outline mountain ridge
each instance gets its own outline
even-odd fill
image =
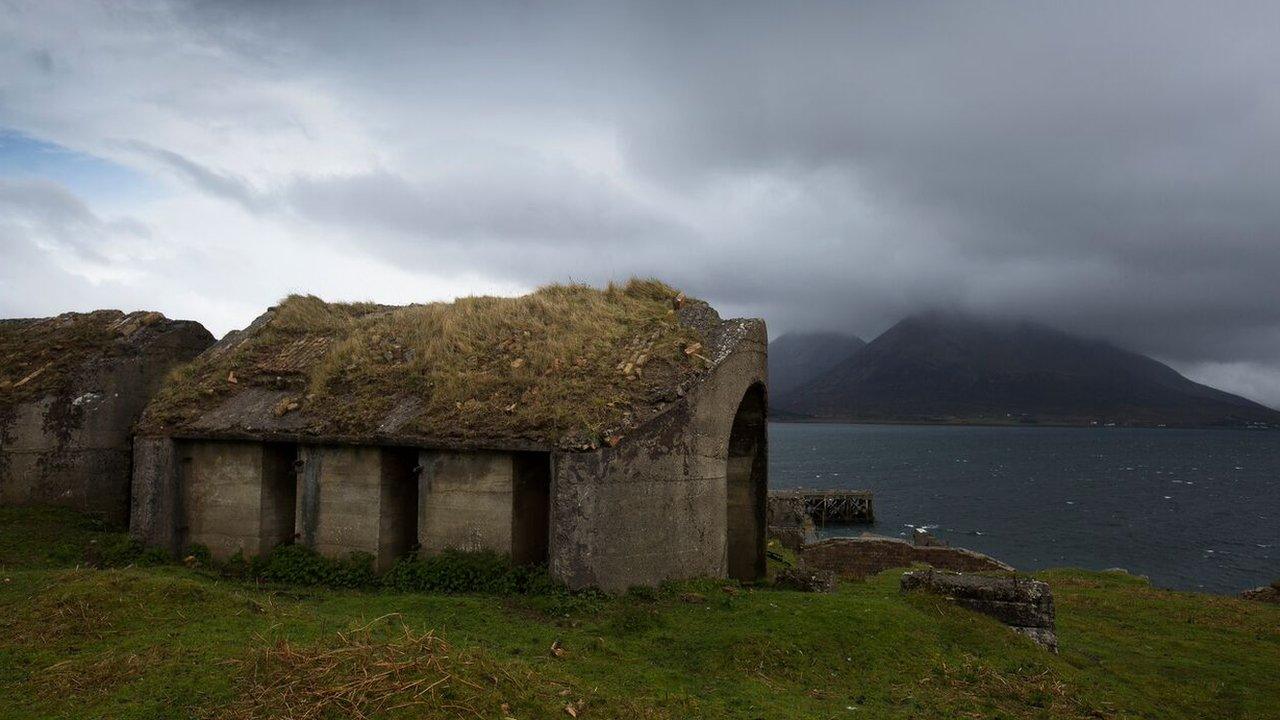
[[[1192,381],[1163,363],[1105,341],[1080,337],[1030,320],[983,319],[951,312],[930,312],[907,317],[821,375],[773,395],[780,416],[814,420],[869,422],[1178,426],[1280,426],[1280,413],[1259,403]]]
[[[818,377],[866,346],[866,342],[857,336],[833,332],[807,332],[803,333],[787,333],[769,343],[769,382],[772,393],[785,393]]]

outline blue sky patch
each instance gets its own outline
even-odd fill
[[[145,201],[164,195],[164,188],[150,177],[134,169],[96,156],[71,150],[59,145],[39,140],[17,132],[0,128],[0,178],[25,179],[37,178],[61,184],[86,201],[112,203]]]

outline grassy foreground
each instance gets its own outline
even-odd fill
[[[1280,608],[1222,597],[1157,590],[1132,576],[1063,570],[1038,574],[1055,590],[1062,655],[1052,656],[988,619],[926,596],[901,596],[894,571],[824,596],[701,581],[613,599],[593,596],[460,596],[264,587],[178,566],[85,569],[71,566],[86,543],[111,539],[68,512],[0,509],[0,716],[7,718],[247,718],[253,717],[522,718],[908,718],[1003,717],[1016,718],[1280,718]]]

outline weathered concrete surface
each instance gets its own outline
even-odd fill
[[[0,388],[0,495],[0,505],[60,505],[95,514],[122,525],[128,521],[130,505],[131,432],[133,425],[167,373],[176,365],[190,360],[214,342],[212,337],[199,323],[169,320],[157,313],[122,313],[118,311],[99,311],[86,315],[72,313],[41,320],[3,321],[3,330],[20,350],[22,333],[41,332],[44,339],[55,338],[57,325],[88,321],[103,323],[92,347],[79,347],[70,339],[65,347],[52,348],[58,357],[44,366],[58,365],[56,382],[47,382],[35,397],[18,394],[44,378],[39,371]]]
[[[729,575],[730,509],[728,487],[731,436],[737,412],[748,393],[758,393],[760,408],[765,408],[767,334],[762,321],[748,320],[724,323],[713,347],[713,370],[666,411],[613,446],[582,453],[555,453],[553,460],[550,573],[572,587],[594,586],[614,592],[635,585],[654,585],[670,579]],[[751,546],[740,552],[742,576],[761,577],[764,571],[764,526],[767,449],[763,424],[749,424],[758,436],[740,442],[755,454],[749,462],[739,454],[733,462],[748,463],[751,470],[734,502],[735,541]]]
[[[800,554],[801,559],[807,568],[829,570],[844,578],[860,579],[891,568],[906,567],[919,563],[939,569],[962,572],[1013,571],[1012,567],[983,554],[961,548],[917,546],[900,539],[866,535],[856,538],[833,538],[804,546]]]
[[[215,559],[223,560],[238,553],[251,557],[268,552],[278,545],[292,540],[294,535],[295,491],[294,463],[298,453],[294,445],[245,442],[195,442],[179,444],[179,481],[182,524],[178,529],[184,546],[200,544],[207,547]]]
[[[501,452],[447,452],[423,451],[420,456],[418,534],[422,553],[433,554],[448,549],[470,551],[489,550],[508,555],[512,552],[515,465],[514,454]]]
[[[1055,626],[1055,609],[1051,590],[1046,583],[1026,578],[970,575],[928,570],[904,573],[900,583],[903,592],[918,590],[942,596],[958,605],[992,617],[1054,652],[1058,650]]]
[[[375,570],[385,571],[416,542],[417,484],[414,473],[417,457],[416,451],[394,448],[338,446],[302,446],[299,451],[300,469],[298,476],[296,526],[300,542],[327,556],[341,558],[353,552],[364,552],[375,557]]]
[[[146,545],[163,548],[174,555],[180,552],[182,540],[179,529],[183,522],[180,495],[177,443],[168,437],[158,438],[136,438],[134,442],[130,520],[129,527],[131,535]]]

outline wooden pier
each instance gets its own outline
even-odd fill
[[[824,527],[829,524],[853,524],[874,522],[873,491],[865,490],[799,490],[770,491],[769,496],[770,505],[786,505],[800,510],[811,519],[817,527]]]

